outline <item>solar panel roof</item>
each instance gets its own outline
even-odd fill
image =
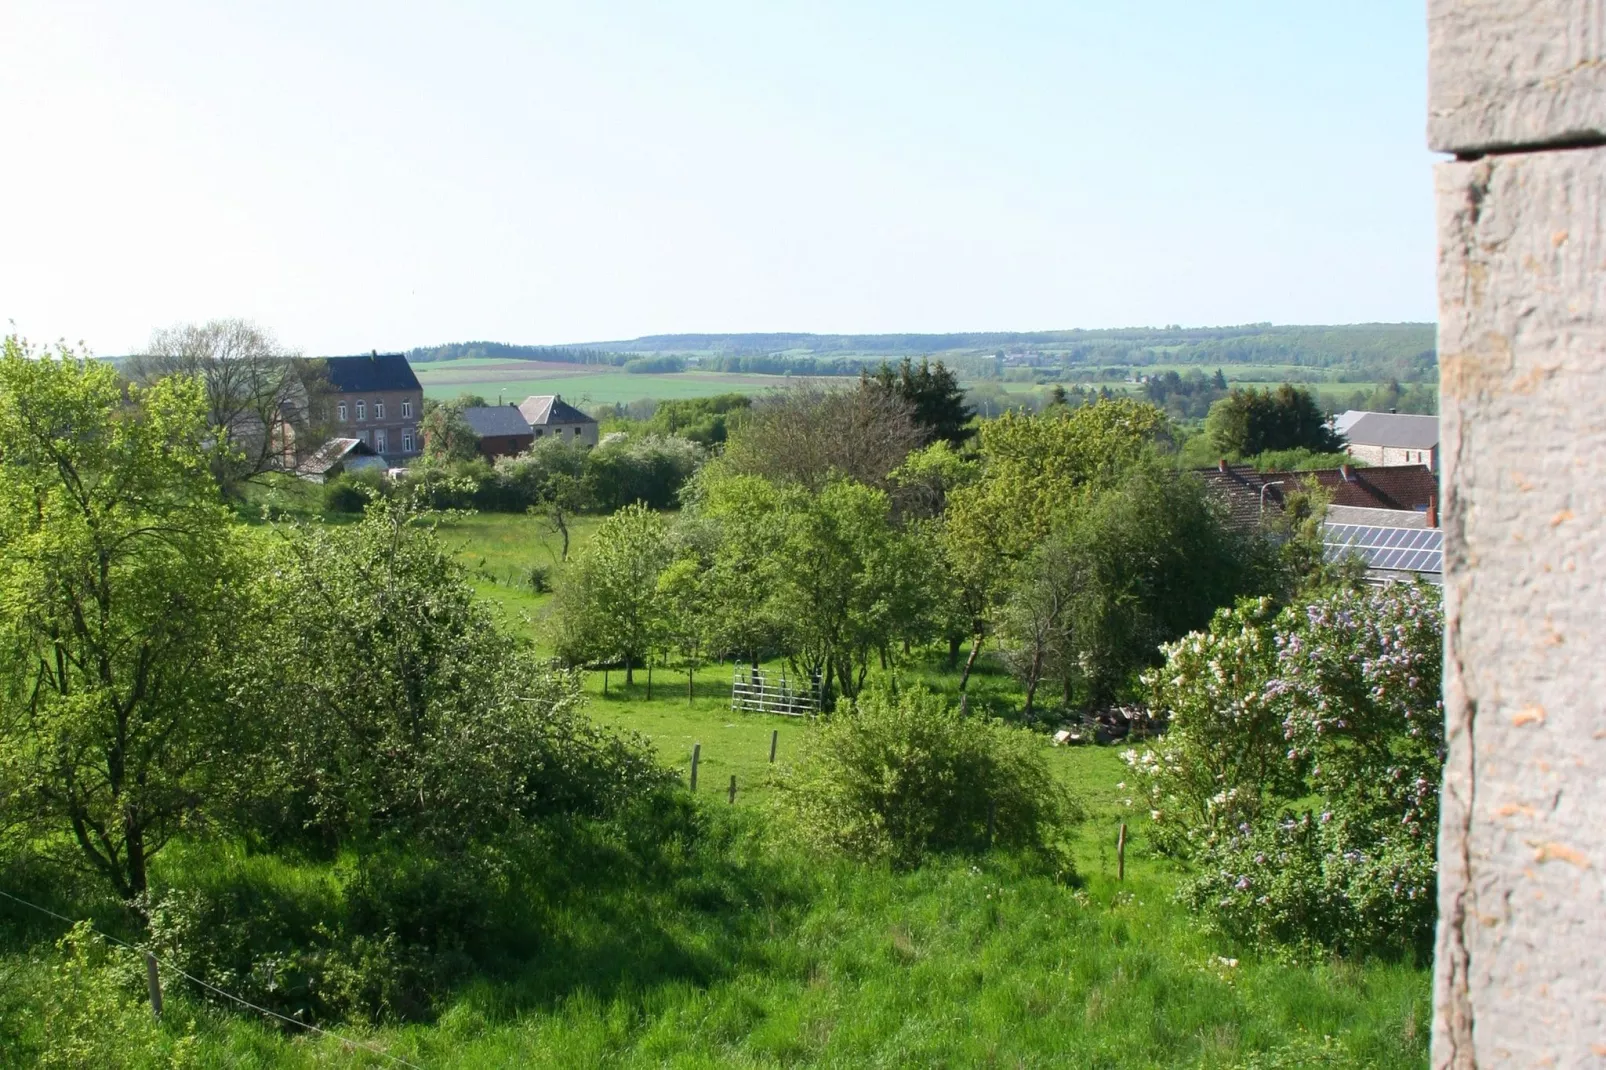
[[[1336,560],[1350,554],[1359,555],[1369,568],[1382,570],[1443,573],[1443,539],[1441,530],[1425,528],[1402,528],[1331,524],[1323,527],[1324,550],[1329,560]]]

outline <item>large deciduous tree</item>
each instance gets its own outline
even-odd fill
[[[1095,489],[1111,485],[1147,451],[1169,439],[1170,425],[1164,413],[1148,403],[1119,399],[1033,416],[1010,413],[982,425],[979,437],[981,477],[948,491],[942,544],[963,601],[972,615],[972,651],[965,671],[966,681],[992,621],[1001,609],[1016,569],[1070,516],[1079,502]]]
[[[889,474],[922,442],[923,433],[913,418],[910,404],[894,394],[878,389],[829,389],[810,384],[797,386],[755,405],[747,419],[730,435],[723,461],[728,470],[818,491],[834,478],[844,478],[875,487],[886,487]]]
[[[139,385],[147,386],[172,375],[192,376],[203,384],[206,419],[213,442],[208,465],[224,494],[237,495],[241,485],[268,472],[293,470],[322,445],[328,430],[324,403],[330,390],[322,362],[308,359],[278,343],[271,333],[242,319],[220,319],[201,324],[185,324],[156,331],[143,350],[128,360],[127,373]]]
[[[44,842],[67,842],[124,900],[136,900],[147,891],[149,861],[184,824],[224,794],[232,777],[251,765],[244,734],[253,722],[231,706],[231,672],[253,635],[248,559],[236,540],[207,467],[208,386],[202,378],[170,375],[124,391],[112,366],[67,353],[38,355],[8,337],[0,362],[0,807],[48,834]]]
[[[1237,390],[1212,405],[1206,421],[1206,432],[1212,444],[1223,456],[1248,457],[1268,451],[1308,449],[1316,453],[1335,453],[1345,448],[1342,439],[1331,430],[1310,391],[1284,383],[1275,390]]]

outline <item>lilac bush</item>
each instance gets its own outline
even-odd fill
[[[1195,874],[1182,890],[1186,900],[1230,931],[1253,938],[1343,950],[1426,949],[1434,921],[1435,846],[1444,737],[1441,700],[1442,608],[1436,587],[1399,585],[1330,591],[1274,614],[1267,601],[1247,601],[1217,615],[1209,629],[1166,647],[1166,664],[1145,677],[1153,706],[1172,721],[1168,735],[1147,752],[1128,751],[1126,757],[1148,787],[1154,840],[1161,850],[1194,862]]]

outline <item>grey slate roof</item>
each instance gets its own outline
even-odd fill
[[[366,393],[384,391],[421,390],[421,386],[404,354],[374,354],[362,356],[332,357],[324,358],[330,383],[339,393]]]
[[[1370,412],[1361,412],[1341,430],[1351,444],[1425,450],[1437,447],[1439,439],[1438,417],[1433,416]]]
[[[538,395],[528,397],[517,407],[532,427],[543,427],[555,424],[559,425],[597,423],[594,419],[580,410],[565,402],[557,395]]]
[[[467,407],[463,411],[464,418],[476,435],[482,438],[490,436],[528,436],[533,434],[533,430],[518,407],[512,405]]]

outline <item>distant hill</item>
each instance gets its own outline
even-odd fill
[[[1436,378],[1435,327],[1429,323],[1283,326],[1261,323],[1239,326],[1199,328],[1171,327],[1049,331],[850,335],[791,333],[675,334],[557,346],[467,342],[414,349],[408,353],[412,361],[429,362],[474,357],[620,366],[644,355],[678,355],[702,371],[807,375],[852,374],[891,359],[939,357],[967,376],[994,376],[1004,364],[1051,368],[1195,365],[1206,367],[1240,364],[1324,369],[1323,379],[1426,381]]]

